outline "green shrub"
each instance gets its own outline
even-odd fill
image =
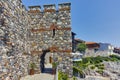
[[[77,62],[73,62],[74,66],[75,67],[77,68],[73,68],[73,72],[77,72],[78,74],[78,70],[81,74],[83,74],[83,70],[87,68],[88,66],[93,65],[95,65],[90,67],[91,69],[95,69],[96,66],[98,69],[101,69],[97,71],[100,73],[102,73],[104,69],[104,64],[101,63],[104,61],[120,61],[120,57],[115,55],[111,55],[108,57],[104,57],[100,56],[94,57],[86,57],[82,59],[82,61]]]
[[[68,75],[60,71],[59,70],[58,76],[58,80],[69,80]]]
[[[89,68],[94,69],[95,69],[95,66],[92,66]]]
[[[100,73],[98,74],[103,74],[103,70],[97,70],[96,72]]]
[[[78,80],[74,75],[72,79],[74,80]]]
[[[112,62],[116,61],[120,61],[118,59],[113,57],[112,59],[111,57],[111,61],[114,61]]]
[[[37,67],[35,63],[33,62],[32,61],[29,65],[30,69],[35,69]]]
[[[98,66],[98,69],[103,69],[101,70],[105,69],[104,66]]]
[[[82,79],[83,77],[84,79],[85,75],[83,71],[84,70],[82,70],[77,67],[73,66],[73,75],[80,73],[79,74]]]
[[[95,67],[98,67],[99,65],[100,64],[95,64]]]
[[[84,64],[80,65],[81,70],[82,69],[86,69],[87,66],[88,68],[88,65],[87,64]]]
[[[88,58],[83,58],[82,61],[82,63],[86,64],[87,63],[91,60],[86,59]]]
[[[104,66],[104,64],[100,64],[100,66]]]
[[[94,60],[94,64],[98,64],[102,62],[100,60],[96,60],[95,62]]]
[[[79,43],[77,46],[77,51],[80,51],[81,53],[85,52],[85,51],[87,47],[85,43]]]
[[[115,55],[111,55],[108,57],[113,58],[119,60],[120,60],[120,56]]]
[[[53,62],[52,64],[52,68],[56,68],[58,64],[57,62]]]
[[[104,58],[104,61],[109,61],[111,59],[107,58]]]

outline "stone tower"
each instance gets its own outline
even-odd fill
[[[29,27],[29,41],[31,53],[32,54],[36,57],[37,55],[37,59],[39,58],[41,62],[41,63],[37,62],[39,63],[37,64],[44,64],[44,58],[45,54],[49,54],[52,53],[53,55],[53,62],[58,62],[58,69],[70,75],[68,76],[71,77],[72,75],[72,62],[70,53],[72,52],[72,43],[71,26],[71,17],[70,13],[71,7],[70,8],[71,4],[69,3],[63,3],[58,5],[58,10],[56,10],[56,6],[54,4],[48,5],[44,5],[44,10],[42,11],[40,6],[29,6],[29,10],[28,12],[31,18],[31,23],[30,21],[31,27]],[[43,59],[43,63],[42,61]],[[44,65],[43,66],[44,68]]]
[[[1,0],[0,3],[0,63],[1,61],[0,68],[0,79],[6,80],[5,79],[9,76],[13,76],[13,80],[19,80],[20,77],[28,75],[29,69],[29,64],[33,61],[37,64],[39,70],[40,68],[44,70],[45,55],[47,54],[51,54],[52,58],[52,62],[56,62],[60,64],[58,64],[58,69],[69,74],[69,77],[73,76],[72,75],[72,62],[70,53],[72,52],[72,37],[71,32],[70,7],[71,3],[67,3],[59,4],[59,8],[60,9],[56,10],[55,5],[44,5],[44,10],[42,11],[40,6],[29,6],[30,10],[28,12],[22,4],[21,0]]]

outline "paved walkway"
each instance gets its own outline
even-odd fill
[[[29,75],[21,78],[20,80],[54,80],[54,75],[51,74],[52,70],[51,72],[52,68],[52,65],[50,64],[46,64],[45,67],[45,73],[42,73],[33,75]]]
[[[21,80],[54,80],[54,75],[43,73],[41,74],[37,74],[30,76],[32,75],[29,75],[20,79]]]

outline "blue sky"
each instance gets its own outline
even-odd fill
[[[43,6],[45,4],[56,4],[67,2],[71,2],[72,6],[71,4],[72,10],[71,9],[72,24],[72,31],[76,33],[76,38],[78,38],[82,39],[86,41],[90,41],[99,42],[110,43],[115,46],[120,46],[120,0],[22,0],[24,5],[27,7],[27,6],[34,5],[39,5]]]

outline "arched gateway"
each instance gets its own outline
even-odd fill
[[[31,27],[29,27],[29,42],[31,45],[30,49],[32,54],[35,54],[35,57],[38,56],[38,58],[36,58],[40,67],[39,67],[41,70],[42,72],[44,69],[44,58],[46,53],[53,53],[52,60],[49,58],[51,62],[57,62],[58,64],[58,69],[70,75],[68,76],[71,77],[72,75],[72,62],[70,53],[72,52],[72,42],[71,27],[71,23],[70,6],[72,4],[68,3],[63,3],[58,5],[58,10],[56,10],[55,5],[44,5],[44,9],[42,12],[40,6],[32,6],[28,7],[30,8],[28,12],[30,16],[31,20],[30,25],[31,23]]]

